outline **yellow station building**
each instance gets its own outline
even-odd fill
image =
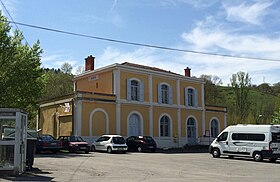
[[[203,79],[191,77],[191,69],[185,68],[185,75],[181,75],[168,71],[157,68],[125,62],[121,64],[114,64],[104,67],[98,69],[94,69],[94,57],[90,56],[86,58],[85,72],[74,77],[74,94],[68,95],[58,98],[42,101],[40,105],[39,128],[41,132],[51,134],[57,137],[61,135],[68,135],[72,134],[81,136],[88,141],[92,142],[98,137],[103,134],[119,134],[125,137],[133,135],[148,135],[153,136],[160,148],[169,147],[181,147],[186,145],[207,144],[215,138],[221,130],[226,127],[226,107],[210,106],[204,104],[204,83]]]

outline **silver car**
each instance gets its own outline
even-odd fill
[[[127,149],[127,147],[125,139],[120,135],[103,135],[97,139],[92,145],[91,148],[92,151],[107,151],[108,153],[117,152],[126,153]]]

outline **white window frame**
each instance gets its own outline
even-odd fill
[[[185,93],[184,92],[185,98],[185,106],[190,107],[198,107],[198,90],[192,87],[185,87],[184,91]],[[192,94],[190,97],[189,90],[192,90]]]
[[[140,80],[136,78],[129,78],[131,79],[127,79],[127,100],[129,101],[144,102],[144,81]],[[132,93],[134,89],[131,87],[133,87],[131,83],[133,82],[131,81],[135,81],[138,82],[138,86],[135,86],[136,92],[137,92],[136,99],[132,98],[133,97],[133,93]]]
[[[164,113],[160,115],[159,120],[158,130],[159,132],[158,134],[160,138],[170,138],[172,135],[172,119],[169,114],[165,113]],[[168,126],[168,136],[162,136],[161,133],[161,120],[164,116],[168,118],[169,121]]]
[[[171,85],[167,83],[163,82],[164,83],[159,83],[158,86],[158,103],[163,104],[173,104],[173,90]],[[162,86],[167,86],[167,90],[165,91],[166,95],[167,96],[163,96],[163,93]]]

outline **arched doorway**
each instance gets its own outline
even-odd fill
[[[133,114],[129,117],[128,130],[128,136],[136,136],[141,135],[140,130],[140,118],[138,114],[135,113]]]
[[[187,144],[192,145],[197,144],[197,128],[195,119],[191,117],[191,119],[190,117],[187,121],[187,131],[186,129],[187,135],[186,133],[187,137]]]

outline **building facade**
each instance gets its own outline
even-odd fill
[[[71,134],[79,135],[91,142],[99,136],[103,134],[119,134],[125,137],[133,135],[149,135],[154,137],[157,143],[160,148],[169,147],[181,147],[186,145],[207,144],[224,128],[226,127],[226,108],[215,106],[205,106],[204,99],[204,83],[203,79],[191,77],[191,73],[189,68],[185,68],[185,75],[181,75],[153,67],[145,66],[126,62],[121,64],[115,64],[94,70],[94,57],[90,56],[86,60],[86,71],[83,73],[74,77],[74,94],[67,97],[69,98],[60,98],[55,100],[42,102],[40,108],[40,121],[39,125],[43,133],[48,133],[58,136],[66,133]]]

